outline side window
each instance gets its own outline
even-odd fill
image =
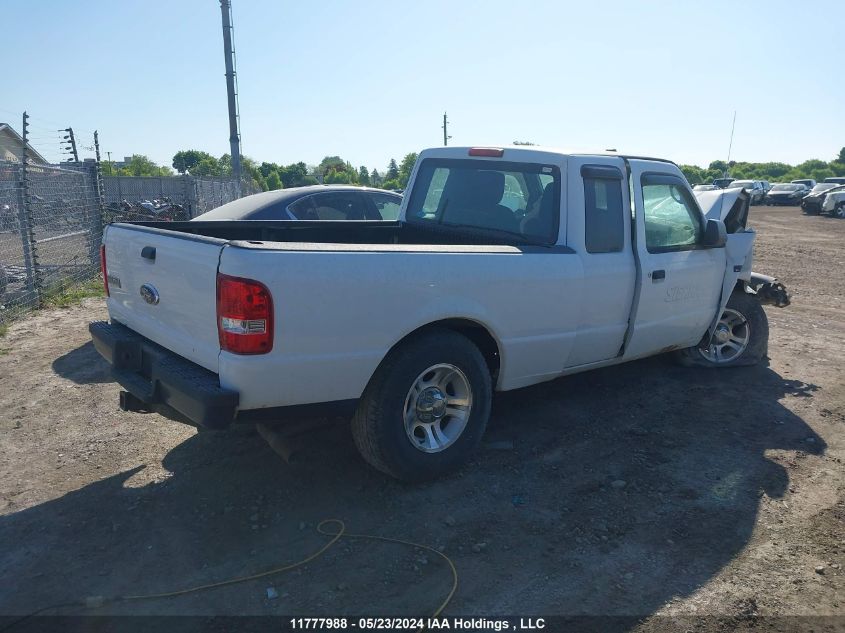
[[[646,237],[646,245],[649,252],[658,252],[676,250],[687,250],[693,247],[699,242],[702,231],[702,223],[701,214],[684,186],[676,178],[647,174],[642,177],[642,189],[644,205],[644,214]]]
[[[445,184],[450,172],[449,168],[443,167],[437,167],[434,170],[422,209],[418,213],[419,217],[426,218],[433,218],[437,213]]]
[[[380,219],[385,220],[397,220],[401,204],[401,199],[384,194],[375,193],[370,195],[371,199],[375,205],[380,215]]]
[[[624,222],[621,173],[614,169],[601,168],[587,169],[582,170],[584,187],[585,213],[585,245],[588,253],[606,253],[622,251],[624,246]],[[615,175],[609,172],[617,172],[619,177],[607,177]]]
[[[317,220],[365,220],[365,205],[359,194],[353,192],[347,193],[334,192],[330,193],[321,193],[313,196],[314,213]]]
[[[293,214],[296,219],[301,220],[314,220],[318,219],[314,210],[313,201],[314,196],[309,196],[299,200],[288,206],[288,210]]]
[[[516,176],[512,174],[505,174],[505,189],[500,203],[504,206],[508,207],[511,211],[525,210],[527,206],[526,198],[522,186]]]

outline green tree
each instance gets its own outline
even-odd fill
[[[409,180],[412,171],[418,157],[417,153],[413,152],[406,155],[403,159],[399,167],[398,174],[398,179],[400,184],[400,188],[405,188]]]
[[[201,160],[192,168],[191,175],[199,177],[221,177],[221,168],[218,160],[212,156]]]
[[[358,180],[359,184],[366,186],[371,184],[369,173],[366,167],[362,165],[359,170]]]
[[[398,180],[399,176],[399,170],[395,159],[390,159],[387,171],[385,175],[385,180]]]
[[[262,175],[265,179],[269,176],[271,172],[280,172],[282,168],[278,165],[274,163],[262,162],[258,169]]]
[[[338,156],[325,156],[318,166],[319,174],[327,175],[329,171],[333,169],[337,170],[339,168],[345,170],[346,162]]]
[[[350,174],[345,170],[337,170],[333,169],[329,171],[324,180],[325,184],[350,184],[351,182]]]
[[[277,190],[283,188],[283,184],[281,179],[277,171],[271,171],[266,178],[266,182],[267,190]]]
[[[299,162],[291,164],[279,169],[279,174],[285,188],[303,186],[307,184],[315,184],[317,181],[308,175],[308,168],[304,162]]]
[[[120,175],[140,177],[172,176],[173,172],[169,167],[159,166],[145,155],[135,154],[130,159],[124,168],[112,170],[115,175]]]
[[[200,150],[195,150],[183,150],[176,153],[173,158],[172,165],[175,170],[181,174],[189,173],[201,160],[208,158],[212,158],[211,154]]]
[[[381,188],[389,190],[397,190],[401,188],[398,179],[387,179],[382,183]]]
[[[701,184],[705,182],[705,172],[701,168],[694,165],[679,165],[682,171],[690,184]]]
[[[370,175],[370,181],[373,186],[380,186],[382,179],[378,171],[374,168]]]

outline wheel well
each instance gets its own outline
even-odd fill
[[[453,318],[433,322],[420,327],[407,335],[393,346],[391,351],[410,339],[433,329],[448,329],[463,335],[476,345],[487,363],[494,386],[497,380],[500,368],[500,354],[498,344],[494,337],[482,324],[468,319],[458,318]]]

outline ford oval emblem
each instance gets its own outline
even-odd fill
[[[155,305],[159,303],[160,296],[156,288],[152,284],[148,284],[144,283],[140,288],[140,294],[143,298],[145,302],[151,305]]]

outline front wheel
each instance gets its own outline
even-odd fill
[[[742,290],[735,290],[729,299],[710,341],[705,340],[699,345],[676,352],[677,358],[682,365],[717,368],[756,365],[767,356],[769,331],[767,317],[758,299]]]
[[[836,218],[845,219],[845,203],[839,203],[835,208],[833,214]]]
[[[353,439],[360,453],[370,465],[398,479],[406,481],[423,481],[438,477],[459,467],[466,462],[479,445],[489,417],[492,397],[491,375],[486,362],[478,348],[464,336],[449,330],[438,329],[416,336],[392,351],[379,367],[366,388],[352,422]]]

